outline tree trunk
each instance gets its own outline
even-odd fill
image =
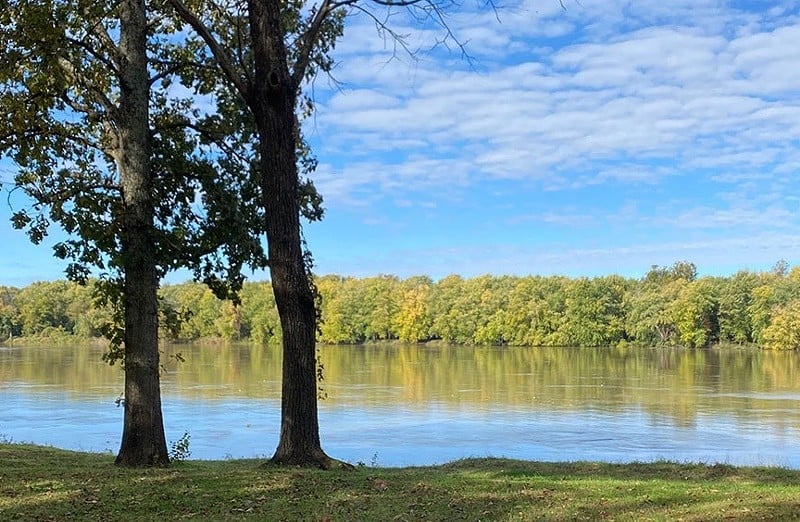
[[[158,279],[153,239],[154,217],[150,163],[149,128],[149,89],[146,50],[147,32],[144,0],[123,0],[120,5],[120,51],[126,64],[120,74],[120,93],[118,125],[118,154],[116,159],[121,180],[123,208],[121,243],[124,279],[124,363],[125,385],[124,420],[122,442],[115,463],[122,466],[165,466],[169,464],[161,407],[159,373],[157,291]]]
[[[316,328],[315,303],[305,266],[300,234],[299,197],[296,147],[298,135],[295,107],[298,92],[290,77],[283,34],[279,0],[248,0],[254,54],[255,76],[248,103],[253,111],[260,138],[261,182],[266,219],[269,262],[273,290],[283,333],[283,353],[281,426],[279,443],[271,462],[275,464],[330,467],[336,462],[325,454],[320,445],[317,400],[315,332]]]

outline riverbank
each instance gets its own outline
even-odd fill
[[[23,520],[229,520],[311,520],[315,521],[388,520],[701,520],[786,520],[800,518],[800,471],[778,468],[666,463],[630,464],[525,462],[502,459],[469,459],[439,466],[412,468],[388,468],[358,467],[354,470],[328,471],[263,467],[263,460],[179,461],[168,469],[126,470],[113,466],[113,455],[74,452],[21,444],[0,444],[0,519]]]

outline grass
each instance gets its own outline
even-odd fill
[[[0,444],[0,520],[205,520],[332,521],[491,520],[514,521],[553,520],[800,520],[800,471],[766,467],[740,467],[659,462],[626,464],[525,462],[502,459],[469,459],[434,467],[402,468],[358,468],[354,470],[325,471],[308,469],[264,467],[262,460],[180,461],[168,469],[133,470],[116,468],[110,455],[81,453],[21,444]]]

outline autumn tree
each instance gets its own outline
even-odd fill
[[[393,320],[393,327],[401,341],[414,342],[426,341],[429,337],[432,319],[427,304],[429,294],[433,283],[429,277],[412,277],[403,281],[400,287],[399,308]]]
[[[660,267],[654,264],[643,279],[632,287],[626,296],[626,331],[633,339],[646,344],[673,344],[679,335],[676,302],[687,285],[696,279],[697,272],[694,263],[678,262],[669,267]],[[684,325],[688,322],[689,318],[684,318]]]
[[[242,290],[241,301],[241,335],[260,345],[273,344],[280,344],[282,340],[280,323],[272,289],[269,283],[250,282],[245,284]]]
[[[681,344],[694,348],[707,346],[719,340],[719,323],[718,316],[719,300],[717,279],[705,277],[686,284],[680,291],[676,299],[672,304],[674,318]]]
[[[768,349],[793,350],[800,348],[800,300],[795,299],[785,305],[779,306],[773,311],[771,322],[764,330],[762,335],[763,341],[763,346]]]
[[[321,342],[334,344],[343,343],[356,343],[364,341],[366,337],[366,317],[364,313],[363,298],[363,289],[361,281],[353,277],[325,276],[317,281],[318,294],[320,298],[320,314],[322,323],[319,328],[319,338]]]
[[[0,13],[0,40],[4,45],[0,62],[0,154],[8,157],[18,166],[14,184],[31,203],[13,214],[13,225],[27,231],[33,243],[40,243],[52,224],[58,224],[69,236],[54,247],[56,257],[70,260],[66,271],[69,279],[83,283],[91,273],[101,276],[98,297],[114,309],[113,320],[103,328],[113,345],[107,359],[124,361],[125,397],[123,432],[117,464],[128,466],[158,466],[168,464],[160,397],[158,337],[159,311],[157,292],[161,276],[178,266],[188,266],[222,294],[241,285],[240,267],[247,261],[264,264],[260,244],[248,234],[259,234],[261,220],[247,220],[258,213],[244,210],[240,193],[247,193],[249,163],[239,161],[234,142],[227,140],[224,125],[193,110],[187,100],[176,97],[171,88],[185,70],[180,58],[184,50],[168,36],[175,30],[166,18],[143,0],[97,1],[4,1]]]
[[[615,344],[624,338],[624,319],[623,299],[626,290],[627,282],[618,275],[601,278],[583,278],[572,281],[566,288],[566,308],[564,316],[564,323],[559,330],[563,338],[563,344],[578,346],[606,346]]]
[[[397,337],[393,327],[395,318],[400,309],[399,298],[399,289],[400,283],[397,277],[385,275],[368,278],[363,282],[365,288],[364,297],[364,306],[369,309],[365,333],[367,338],[373,340],[387,340]]]
[[[743,344],[753,342],[753,325],[748,311],[753,299],[753,291],[758,283],[758,278],[756,274],[745,271],[740,271],[722,281],[719,297],[719,318],[720,336],[722,341]]]
[[[0,341],[15,337],[21,335],[21,328],[18,318],[18,312],[14,302],[15,298],[19,291],[17,288],[4,286],[0,286]]]

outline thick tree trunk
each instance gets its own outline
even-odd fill
[[[325,454],[320,445],[317,400],[315,332],[316,328],[315,303],[305,266],[300,235],[298,173],[296,161],[297,125],[294,113],[298,87],[293,85],[288,69],[286,50],[280,20],[280,0],[249,0],[249,8],[255,67],[255,81],[248,102],[253,110],[260,140],[261,181],[266,218],[269,262],[273,289],[283,332],[283,358],[281,424],[279,443],[271,462],[275,464],[329,467],[337,463]]]
[[[122,254],[124,278],[124,363],[125,385],[124,420],[122,440],[116,463],[123,466],[165,466],[169,464],[161,407],[159,373],[157,291],[158,281],[153,240],[153,226],[154,214],[150,165],[149,128],[149,90],[146,51],[146,16],[144,0],[123,0],[120,4],[120,51],[127,65],[121,73],[118,125],[118,153],[117,162],[121,179],[123,206]]]

